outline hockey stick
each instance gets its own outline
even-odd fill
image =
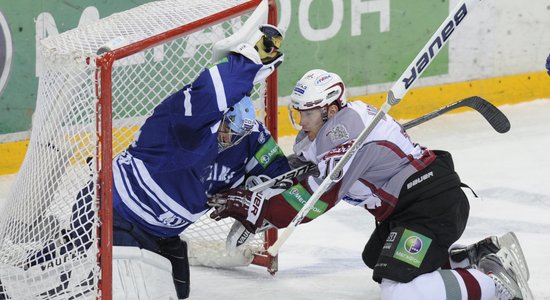
[[[510,128],[510,123],[507,117],[499,109],[489,102],[481,97],[477,96],[473,96],[455,102],[444,107],[438,109],[415,119],[407,122],[403,124],[404,129],[408,129],[417,126],[448,112],[463,107],[469,107],[480,113],[493,128],[499,133],[506,133]],[[249,190],[253,192],[260,192],[277,184],[286,179],[292,179],[305,174],[313,170],[315,166],[313,163],[308,163],[295,169],[254,186]]]
[[[504,133],[509,131],[510,127],[510,123],[506,116],[495,106],[486,100],[478,96],[473,96],[458,101],[432,112],[403,124],[404,129],[408,129],[432,119],[452,110],[463,107],[469,107],[479,112],[498,133]]]
[[[457,101],[441,108],[405,123],[402,125],[405,129],[409,129],[426,122],[436,117],[458,108],[465,107],[469,107],[480,113],[497,132],[504,133],[510,129],[510,123],[506,116],[496,107],[486,100],[477,96],[474,96]],[[292,179],[310,172],[317,167],[312,163],[308,163],[295,169],[254,186],[250,190],[254,192],[260,192],[278,184],[285,179]],[[235,221],[228,234],[226,241],[226,249],[231,252],[236,248],[246,243],[250,237],[254,235],[247,231],[239,221]]]
[[[306,174],[314,169],[316,165],[312,163],[307,163],[297,168],[293,169],[288,172],[261,183],[250,188],[250,191],[255,192],[260,192],[278,184],[284,180],[289,179],[293,179],[301,175]]]
[[[305,202],[303,206],[274,244],[268,248],[267,252],[273,256],[277,255],[279,249],[286,241],[317,201],[328,189],[330,185],[340,179],[343,169],[346,164],[359,149],[369,134],[389,110],[393,106],[399,103],[416,80],[426,69],[435,56],[436,56],[455,30],[462,22],[469,12],[480,0],[461,0],[439,27],[426,44],[399,79],[393,86],[389,92],[386,101],[374,117],[370,123],[360,134],[352,145],[339,161],[334,168],[322,182],[311,197]]]

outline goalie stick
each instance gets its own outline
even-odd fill
[[[416,80],[426,69],[437,54],[469,13],[472,8],[482,0],[462,0],[457,5],[443,22],[411,63],[405,72],[393,86],[389,92],[386,101],[370,123],[359,135],[347,152],[343,156],[334,168],[322,182],[310,198],[306,201],[301,209],[282,233],[279,238],[267,251],[270,255],[275,256],[281,247],[311,209],[320,197],[329,187],[333,182],[337,181],[345,165],[359,149],[370,133],[389,110],[393,106],[398,104],[405,95]]]
[[[506,133],[510,128],[510,123],[507,117],[496,107],[488,101],[481,97],[477,96],[473,96],[455,102],[439,109],[407,122],[402,125],[405,129],[409,129],[426,122],[436,117],[458,108],[465,107],[469,107],[480,113],[495,130],[500,133]],[[286,179],[291,179],[307,174],[316,168],[316,164],[308,163],[288,172],[256,185],[249,189],[254,192],[261,192],[277,184]],[[254,234],[246,230],[239,221],[234,221],[226,240],[226,249],[230,252],[247,242]],[[263,226],[264,230],[270,227]],[[263,231],[260,228],[258,232]]]

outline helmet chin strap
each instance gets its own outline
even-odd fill
[[[323,124],[327,122],[325,121],[328,121],[328,106],[326,106],[321,108],[321,115],[323,123]]]

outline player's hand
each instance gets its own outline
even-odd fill
[[[272,25],[266,24],[260,26],[260,30],[263,34],[260,39],[256,42],[255,47],[259,54],[261,60],[264,65],[270,64],[280,59],[281,63],[283,54],[280,50],[283,40],[283,35],[280,29]]]
[[[207,203],[211,207],[215,209],[210,215],[211,218],[217,221],[229,217],[231,217],[241,222],[249,232],[255,233],[258,228],[262,226],[264,219],[265,205],[264,205],[266,198],[260,193],[256,193],[246,190],[236,188],[215,195],[210,198]]]

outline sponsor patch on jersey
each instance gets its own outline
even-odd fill
[[[255,157],[256,159],[263,168],[265,168],[274,161],[277,157],[284,156],[284,153],[276,143],[271,136],[268,141],[262,146],[258,152],[256,152]]]
[[[433,240],[423,235],[407,229],[405,229],[400,239],[393,256],[395,258],[418,268],[421,264],[432,241]]]
[[[345,126],[341,124],[338,124],[330,130],[327,134],[332,143],[337,143],[340,141],[349,139],[349,134]]]
[[[311,195],[301,184],[297,184],[286,190],[282,194],[283,197],[297,212],[301,210],[304,205],[311,196]],[[313,208],[309,211],[306,217],[310,219],[315,219],[326,211],[328,207],[328,203],[318,200],[315,204]]]

